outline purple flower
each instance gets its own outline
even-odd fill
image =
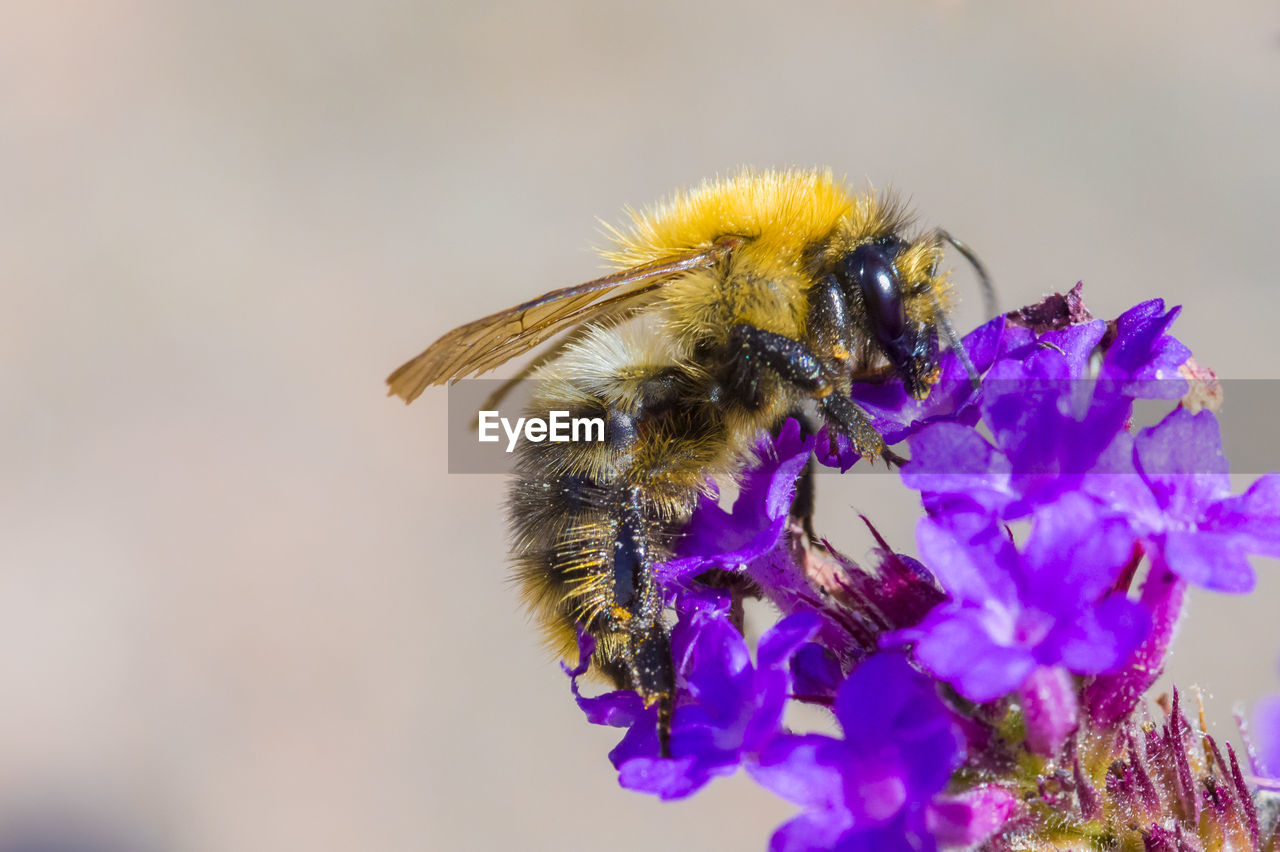
[[[1155,299],[1137,305],[1117,318],[1107,331],[1112,340],[1106,351],[1099,377],[1105,382],[1116,382],[1116,392],[1137,398],[1177,399],[1186,392],[1187,382],[1179,374],[1179,368],[1186,363],[1191,354],[1187,347],[1166,332],[1181,311],[1180,306],[1165,311],[1163,299]]]
[[[905,483],[924,492],[926,508],[969,503],[1008,520],[1026,515],[1039,505],[1080,487],[1080,476],[1088,472],[1131,473],[1112,444],[1126,432],[1134,398],[1179,396],[1187,385],[1177,374],[1177,363],[1187,360],[1188,350],[1165,333],[1178,310],[1165,311],[1159,299],[1135,307],[1110,324],[1099,321],[1048,329],[1039,334],[1029,327],[1005,326],[997,357],[985,376],[978,409],[994,440],[993,445],[974,430],[963,431],[977,416],[925,423],[910,438],[912,462],[903,469]]]
[[[1113,451],[1130,454],[1137,476],[1106,475],[1087,478],[1082,487],[1124,517],[1158,566],[1167,567],[1186,581],[1219,591],[1246,592],[1253,588],[1254,575],[1246,554],[1280,555],[1280,476],[1271,473],[1259,479],[1242,495],[1231,497],[1227,462],[1222,452],[1218,422],[1209,410],[1195,414],[1178,407],[1154,427],[1142,430],[1136,437],[1120,436]]]
[[[978,396],[965,369],[953,351],[945,350],[939,358],[939,380],[924,399],[917,399],[909,394],[900,378],[885,382],[855,384],[852,393],[853,398],[869,417],[888,445],[895,444],[932,422],[959,421],[973,424],[977,418],[976,403]],[[1005,333],[1005,317],[997,317],[964,337],[962,343],[971,361],[979,373],[985,372],[996,361]],[[825,465],[847,471],[860,457],[845,437],[837,435],[837,453],[831,453],[829,431],[825,427],[819,433],[815,448],[818,460]]]
[[[592,723],[629,728],[610,756],[623,787],[671,799],[687,797],[717,776],[732,774],[744,760],[751,759],[777,735],[792,688],[791,660],[818,629],[818,617],[805,612],[782,620],[762,636],[757,647],[757,665],[752,665],[746,642],[721,608],[693,608],[686,610],[673,634],[673,649],[678,671],[679,694],[672,725],[670,758],[659,757],[656,708],[644,708],[636,692],[627,689],[592,698],[582,697],[576,680],[585,670],[584,663],[569,672],[577,701]],[[589,645],[582,645],[583,660],[589,660]]]
[[[999,361],[988,374],[981,404],[982,419],[996,442],[988,442],[976,429],[957,423],[938,423],[927,426],[910,439],[911,460],[903,469],[903,482],[921,491],[928,511],[981,511],[1007,520],[1024,517],[1040,505],[1079,488],[1081,475],[1110,460],[1103,458],[1131,416],[1132,399],[1114,395],[1089,393],[1090,387],[1072,380],[1071,350],[1046,349],[1033,351],[1022,361]],[[1056,334],[1067,344],[1068,330]]]
[[[1095,354],[1103,354],[1097,377],[1125,383],[1119,391],[1131,397],[1175,399],[1181,396],[1186,387],[1178,369],[1190,358],[1190,350],[1166,332],[1180,312],[1179,306],[1166,311],[1163,299],[1153,299],[1135,306],[1106,326],[1097,348],[1085,353],[1091,362]],[[1027,329],[1035,335],[1044,335],[1035,345],[1060,345],[1047,332],[1096,326],[1094,319],[1083,303],[1079,282],[1069,293],[1049,295],[1041,303],[1011,312],[1007,316],[1010,325]],[[1086,361],[1080,360],[1077,349],[1076,374],[1082,376]],[[1012,351],[1013,357],[1024,357],[1026,352]]]
[[[820,850],[913,850],[1000,845],[999,831],[1082,849],[1095,837],[1111,837],[1126,848],[1181,848],[1186,837],[1225,837],[1234,848],[1268,848],[1280,840],[1259,818],[1234,753],[1194,734],[1175,700],[1163,725],[1141,724],[1134,711],[1163,666],[1189,584],[1242,592],[1253,584],[1250,554],[1280,555],[1280,475],[1263,476],[1241,495],[1231,495],[1216,418],[1186,393],[1189,351],[1167,332],[1180,311],[1152,299],[1107,322],[1089,315],[1077,289],[994,320],[965,337],[965,349],[984,379],[977,390],[953,353],[942,353],[939,381],[925,400],[916,400],[895,380],[853,387],[853,396],[888,443],[911,442],[902,481],[920,492],[924,515],[917,524],[918,559],[894,552],[864,517],[879,545],[865,569],[810,536],[791,512],[797,479],[812,457],[845,470],[858,459],[842,438],[833,449],[826,431],[806,438],[795,419],[762,440],[730,511],[711,494],[700,500],[675,547],[675,558],[654,569],[679,617],[671,636],[677,686],[668,759],[659,757],[656,711],[628,689],[585,698],[577,687],[592,652],[590,636],[579,639],[583,663],[570,672],[574,695],[590,722],[626,729],[611,755],[622,786],[673,800],[741,767],[762,786],[803,808],[771,838],[773,852]],[[1255,716],[1261,783],[1280,787],[1280,696],[1261,702]],[[833,707],[843,737],[789,732],[782,724],[790,700]],[[782,618],[759,638],[754,660],[740,629],[741,599],[756,594],[777,606]],[[1136,399],[1182,400],[1158,425],[1134,432],[1131,420]],[[738,575],[742,582],[708,578],[710,568]],[[1128,590],[1147,566],[1138,601]]]
[[[882,632],[916,623],[941,596],[927,570],[912,558],[892,553],[882,539],[876,572],[866,572],[828,546],[812,547],[798,521],[789,517],[797,479],[814,449],[815,437],[802,437],[799,422],[789,418],[774,443],[763,442],[758,450],[761,465],[745,475],[731,511],[725,511],[710,496],[701,499],[677,548],[676,558],[654,568],[659,580],[684,600],[704,593],[692,578],[712,568],[746,575],[783,614],[809,612],[821,617],[820,640],[845,668],[876,649]],[[804,692],[809,699],[821,696]]]
[[[711,568],[735,570],[772,549],[782,535],[795,493],[795,483],[810,458],[814,444],[814,437],[802,437],[800,425],[795,419],[788,419],[776,439],[766,436],[756,451],[761,463],[742,477],[740,490],[731,511],[725,512],[713,496],[702,496],[677,547],[676,558],[654,568],[656,576],[666,585],[682,585],[695,575]]]
[[[811,850],[921,850],[937,848],[930,827],[929,806],[964,758],[964,740],[932,681],[915,670],[899,654],[887,653],[868,658],[848,679],[837,694],[835,711],[844,733],[843,740],[815,734],[782,737],[766,748],[750,771],[757,782],[779,795],[806,808],[802,814],[777,830],[770,843],[771,852],[805,852]]]
[[[1163,333],[1177,309],[1165,313],[1161,302],[1139,305],[1116,321],[1114,337],[1099,370],[1109,379],[1097,384],[1076,381],[1089,352],[1102,341],[1105,330],[1100,322],[1046,332],[1031,345],[1014,347],[1010,359],[998,360],[988,374],[981,403],[982,422],[990,429],[994,444],[970,427],[954,421],[930,424],[911,438],[912,461],[902,470],[905,483],[922,491],[926,508],[935,516],[974,511],[1007,521],[1031,515],[1064,495],[1084,492],[1109,508],[1112,516],[1125,518],[1135,540],[1141,541],[1158,565],[1166,565],[1188,582],[1223,591],[1248,591],[1254,580],[1246,553],[1280,554],[1280,477],[1264,476],[1243,496],[1232,498],[1216,418],[1206,410],[1194,415],[1178,407],[1159,424],[1132,437],[1127,430],[1134,394],[1163,395],[1186,388],[1184,379],[1168,377],[1174,363],[1187,357],[1185,347]],[[1122,370],[1132,370],[1133,380],[1121,380]]]
[[[1186,383],[1177,370],[1191,356],[1188,348],[1166,333],[1181,308],[1165,309],[1163,300],[1154,299],[1134,307],[1110,323],[1092,319],[1081,303],[1078,285],[1068,296],[1047,298],[1041,305],[995,318],[964,337],[962,343],[978,373],[985,374],[983,390],[976,393],[956,354],[949,350],[941,354],[938,381],[926,399],[918,400],[908,394],[902,380],[855,384],[852,395],[890,446],[934,423],[954,422],[971,425],[978,421],[980,402],[1004,396],[1009,413],[1015,415],[1030,384],[1079,384],[1071,392],[1087,406],[1089,396],[1177,399],[1185,392]],[[831,453],[825,428],[815,446],[818,460],[846,472],[859,458],[842,436],[837,439],[838,453]],[[1115,431],[1103,429],[1104,439]]]
[[[1027,543],[1021,553],[1004,529],[980,515],[955,515],[921,520],[917,533],[922,559],[937,575],[950,600],[935,607],[919,626],[896,633],[895,640],[915,642],[914,657],[932,674],[952,684],[965,697],[982,703],[1019,690],[1038,667],[1061,667],[1076,673],[1094,674],[1118,668],[1143,639],[1149,626],[1146,612],[1112,589],[1132,551],[1132,536],[1122,520],[1105,516],[1091,500],[1069,493],[1037,514]]]

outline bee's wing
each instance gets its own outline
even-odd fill
[[[390,395],[400,396],[407,404],[419,396],[425,388],[489,370],[537,345],[562,330],[602,314],[609,314],[629,301],[651,292],[673,277],[683,272],[710,267],[724,258],[744,241],[739,237],[722,237],[708,248],[666,258],[628,269],[582,284],[554,291],[535,299],[477,320],[448,332],[424,351],[395,370],[387,379]]]

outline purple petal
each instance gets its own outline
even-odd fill
[[[572,669],[562,660],[561,669],[574,681],[588,671],[596,645],[595,638],[579,626],[576,630],[576,638],[579,656],[579,661]]]
[[[1009,791],[994,785],[981,785],[956,796],[940,797],[928,808],[927,825],[942,846],[974,847],[983,844],[1005,825],[1017,805],[1017,797]]]
[[[1155,299],[1134,307],[1120,316],[1114,323],[1115,337],[1104,358],[1102,377],[1119,381],[1118,392],[1140,398],[1179,399],[1186,391],[1186,380],[1179,375],[1178,369],[1190,356],[1190,350],[1166,332],[1181,311],[1178,306],[1165,313],[1163,300]]]
[[[1190,519],[1200,516],[1199,505],[1224,498],[1231,493],[1227,461],[1222,452],[1220,431],[1217,419],[1211,411],[1204,410],[1194,415],[1182,408],[1177,408],[1155,426],[1141,431],[1135,439],[1135,453],[1138,469],[1149,483],[1160,505],[1173,517]]]
[[[1048,757],[1056,755],[1072,732],[1078,727],[1078,707],[1075,684],[1069,673],[1061,667],[1040,667],[1033,671],[1019,689],[1026,729],[1026,742],[1032,752]]]
[[[803,699],[833,699],[839,686],[844,679],[838,660],[830,650],[816,643],[810,643],[800,647],[792,661],[793,694]]]
[[[863,457],[853,447],[852,443],[845,435],[836,434],[833,446],[830,426],[823,426],[816,436],[814,451],[814,456],[817,461],[824,466],[838,469],[841,473],[845,473]]]
[[[816,634],[823,623],[815,613],[803,612],[786,617],[762,636],[757,645],[757,667],[753,693],[748,699],[755,708],[743,733],[741,746],[743,750],[754,752],[765,746],[776,734],[781,725],[786,704],[793,692],[791,662],[796,653]]]
[[[835,849],[840,838],[850,828],[851,818],[847,812],[840,810],[830,811],[825,810],[805,813],[784,824],[776,830],[771,838],[769,846],[770,852],[824,852]]]
[[[736,770],[736,762],[720,765],[710,765],[694,757],[675,758],[641,757],[623,763],[619,769],[619,782],[622,787],[640,792],[656,795],[665,800],[685,798],[700,789],[716,776],[730,774]]]
[[[1035,514],[1033,528],[1024,553],[1025,572],[1020,597],[1025,601],[1034,602],[1048,611],[1070,616],[1084,604],[1091,604],[1110,588],[1127,564],[1133,549],[1134,537],[1127,524],[1118,518],[1105,516],[1094,501],[1075,493],[1068,493],[1050,505],[1041,507]]]
[[[591,724],[624,727],[632,725],[640,718],[644,710],[642,700],[634,690],[616,690],[594,697],[582,697],[577,680],[587,672],[596,645],[595,638],[579,628],[577,637],[579,652],[579,663],[571,668],[562,661],[560,666],[570,678],[570,686],[576,702]]]
[[[919,813],[920,806],[943,788],[963,757],[963,737],[937,693],[937,685],[911,667],[899,653],[880,653],[861,664],[839,690],[835,708],[846,737],[842,742],[818,735],[781,737],[764,749],[750,773],[764,787],[812,809],[844,812],[853,831],[834,848],[863,843],[867,828],[901,823],[910,832],[912,821],[902,822],[905,814]]]
[[[759,446],[762,463],[743,477],[740,491],[730,512],[725,512],[714,499],[705,496],[700,500],[684,529],[676,550],[677,558],[655,567],[655,574],[661,583],[679,585],[710,567],[719,566],[731,571],[766,553],[776,544],[784,529],[795,491],[795,483],[809,459],[815,439],[802,437],[799,422],[788,418],[777,439],[765,438]]]
[[[868,828],[847,832],[830,852],[932,852],[937,849],[937,844],[925,825],[923,812],[919,809],[913,809],[909,812],[901,813],[893,821]]]
[[[910,800],[912,791],[908,787],[907,779],[900,773],[900,767],[887,762],[862,761],[856,773],[846,777],[846,792],[847,804],[854,816],[855,824],[866,825],[882,824],[893,819]]]
[[[759,669],[773,668],[785,665],[796,652],[817,633],[821,626],[821,619],[814,613],[806,612],[792,615],[781,620],[760,637],[757,647],[757,659]]]
[[[1255,576],[1251,565],[1230,536],[1201,532],[1172,531],[1158,541],[1158,557],[1173,571],[1188,582],[1218,591],[1233,593],[1248,593],[1255,587]]]
[[[1006,535],[986,518],[972,515],[953,514],[941,519],[924,518],[918,523],[916,534],[921,559],[932,571],[945,591],[956,601],[976,603],[1011,602],[1017,599],[1017,589],[1014,575],[1017,564],[1017,555]]]
[[[868,744],[878,745],[885,731],[893,730],[897,736],[912,740],[930,736],[938,727],[949,728],[949,720],[938,697],[936,684],[911,666],[900,652],[880,652],[860,664],[839,691],[835,711],[845,733],[846,740],[856,745],[865,738]]]
[[[1073,672],[1081,674],[1097,674],[1115,671],[1127,661],[1150,631],[1151,621],[1148,612],[1140,605],[1126,599],[1123,594],[1118,593],[1108,596],[1095,606],[1081,610],[1074,619],[1064,619],[1038,652],[1038,656],[1046,663],[1060,663]]]
[[[1090,357],[1106,332],[1107,323],[1100,319],[1061,329],[1052,329],[1042,334],[1036,345],[1041,349],[1047,349],[1060,353],[1067,366],[1066,374],[1075,377],[1084,375]]]
[[[582,697],[575,692],[576,702],[591,724],[618,727],[627,727],[633,725],[641,716],[644,708],[640,696],[633,690],[616,690],[594,697]]]
[[[848,761],[847,747],[839,741],[822,735],[811,735],[781,737],[765,748],[754,765],[748,765],[748,772],[757,783],[782,798],[805,807],[829,811],[838,810],[843,803],[844,778],[841,769]]]
[[[642,707],[635,720],[622,739],[609,754],[609,758],[615,768],[619,768],[629,761],[638,758],[656,758],[659,753],[659,745],[657,733],[657,705],[649,708]]]
[[[1119,331],[1142,327],[1165,314],[1165,304],[1163,298],[1154,298],[1138,304],[1124,312],[1114,321]],[[1180,311],[1180,308],[1174,308],[1173,312]]]
[[[768,465],[759,472],[752,475],[754,479],[767,471],[768,476],[764,501],[764,515],[769,518],[785,517],[789,511],[795,495],[795,483],[808,461],[814,445],[814,437],[804,438],[799,421],[790,417],[783,426],[774,444],[774,454],[775,462],[771,470]]]
[[[694,654],[708,624],[714,620],[727,618],[732,600],[719,590],[713,590],[715,594],[707,597],[691,594],[686,591],[679,595],[676,603],[679,617],[671,633],[672,656],[677,673],[686,672],[692,664]]]
[[[1257,756],[1260,770],[1270,779],[1280,780],[1280,695],[1272,695],[1260,700],[1254,707],[1252,731],[1258,751]]]
[[[966,495],[988,509],[1000,508],[1012,498],[1008,485],[1011,468],[1008,461],[973,428],[956,423],[934,423],[924,428],[910,439],[911,460],[902,468],[902,480],[908,487],[925,492]]]
[[[686,555],[655,566],[655,574],[661,583],[679,585],[711,567],[722,567],[728,570],[735,570],[766,552],[775,544],[785,528],[786,517],[778,517],[762,527],[740,525],[731,513],[725,513],[716,506],[713,513],[711,508],[701,513],[696,509],[688,527],[689,532],[677,551]]]
[[[1056,472],[1058,459],[1052,450],[1065,442],[1065,430],[1078,426],[1074,421],[1064,417],[1058,403],[1070,386],[1070,370],[1063,355],[1049,350],[1037,350],[1025,361],[1001,361],[992,369],[985,383],[982,410],[983,421],[990,429],[996,445],[1012,460],[1015,469],[1021,473]]]
[[[728,724],[742,714],[745,705],[752,701],[754,672],[745,640],[725,617],[695,616],[702,624],[690,652],[685,678],[691,696],[702,710],[718,722]]]
[[[1029,649],[995,641],[992,636],[1007,632],[1004,628],[993,629],[992,616],[977,610],[945,604],[934,609],[920,626],[897,633],[897,638],[915,643],[913,657],[931,674],[949,683],[966,698],[978,702],[990,701],[1016,690],[1035,667],[1036,662]],[[1006,628],[1011,641],[1012,623]],[[1004,614],[999,620],[1009,618]]]
[[[1232,533],[1243,549],[1248,552],[1280,557],[1280,474],[1271,473],[1256,480],[1244,494],[1222,500],[1209,508],[1203,516],[1201,527],[1215,531]]]
[[[1073,480],[1059,481],[1061,474],[1079,475],[1093,470],[1131,415],[1131,399],[1094,392],[1092,384],[1075,381],[1064,355],[1051,351],[1038,352],[1027,364],[1002,362],[991,372],[996,378],[983,403],[983,417],[1001,451],[1009,458],[1015,477],[1026,477],[1028,482],[1017,487],[1027,493],[1038,487],[1047,487],[1050,495],[1074,484]]]

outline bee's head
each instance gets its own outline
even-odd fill
[[[836,272],[855,316],[860,317],[866,332],[904,381],[907,390],[914,398],[923,399],[938,378],[938,347],[937,318],[941,310],[938,291],[944,286],[934,273],[937,251],[936,243],[909,244],[894,235],[857,245],[838,260]]]

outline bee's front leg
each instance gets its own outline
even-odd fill
[[[902,464],[905,460],[887,448],[883,439],[866,414],[851,398],[852,373],[847,367],[853,347],[854,330],[843,289],[834,276],[828,276],[810,288],[807,330],[815,355],[835,377],[835,392],[819,397],[819,407],[830,428],[833,454],[837,453],[836,434],[846,435],[859,455],[870,458],[882,458],[889,464]]]
[[[836,435],[843,435],[848,438],[859,455],[870,459],[881,458],[889,465],[901,466],[906,460],[888,448],[881,434],[875,429],[866,413],[845,394],[833,394],[820,400],[819,405],[830,428],[832,454],[837,454]]]
[[[849,397],[850,383],[839,353],[849,351],[839,343],[848,340],[848,328],[836,325],[844,315],[826,300],[813,303],[810,313],[810,335],[816,341],[831,344],[832,350],[820,354],[806,343],[747,324],[735,325],[730,332],[730,345],[735,355],[729,383],[742,398],[749,401],[757,390],[760,367],[767,367],[783,379],[816,399],[825,421],[830,425],[833,439],[837,433],[847,436],[860,456],[871,458],[881,457],[890,463],[900,463],[902,459],[887,449],[885,442],[868,417]]]
[[[757,407],[763,403],[760,385],[762,367],[770,369],[785,381],[817,398],[834,391],[833,376],[809,346],[798,340],[745,323],[738,323],[730,329],[728,346],[730,358],[729,362],[728,387],[731,393],[748,407]]]

